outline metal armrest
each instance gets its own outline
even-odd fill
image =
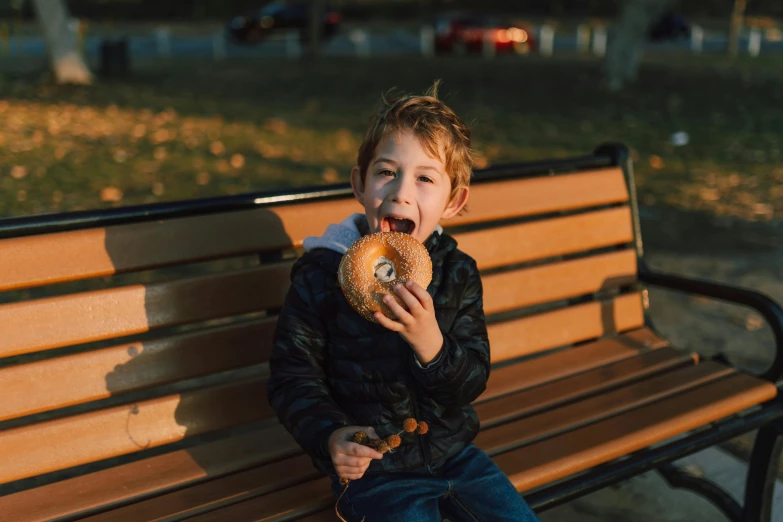
[[[641,260],[639,266],[639,280],[644,283],[682,292],[695,294],[716,299],[744,305],[753,308],[763,316],[771,327],[775,338],[776,350],[774,359],[769,368],[757,377],[776,383],[781,380],[783,373],[783,308],[776,302],[766,295],[752,290],[711,282],[656,272],[648,268]]]

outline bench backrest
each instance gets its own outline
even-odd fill
[[[145,451],[191,437],[273,422],[264,387],[276,315],[288,288],[290,267],[305,237],[322,233],[327,225],[361,209],[346,186],[327,191],[302,191],[289,195],[258,195],[244,200],[245,209],[150,220],[150,208],[108,211],[104,220],[127,221],[109,226],[89,226],[89,219],[71,215],[25,220],[23,230],[74,228],[0,239],[0,460],[0,484],[6,484],[91,463]],[[444,224],[482,269],[493,364],[643,326],[643,297],[635,285],[637,263],[629,189],[622,169],[601,156],[544,165],[508,166],[479,174],[472,188],[468,212]],[[6,235],[20,221],[6,220]],[[177,207],[168,206],[170,214],[188,212]]]

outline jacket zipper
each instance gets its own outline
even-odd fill
[[[431,455],[429,445],[424,441],[422,435],[417,437],[424,458],[424,462],[425,466],[429,466],[431,463]],[[411,398],[413,410],[414,415],[417,421],[422,420],[419,415],[419,411],[418,404],[416,397],[416,390],[417,386],[415,386],[413,392],[411,394]]]

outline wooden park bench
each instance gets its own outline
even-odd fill
[[[336,520],[329,485],[278,422],[268,404],[265,389],[275,316],[287,291],[290,269],[304,238],[360,209],[345,184],[325,187],[0,220],[0,519],[17,522],[38,520],[143,521],[151,520],[242,521]],[[780,449],[783,407],[777,393],[783,367],[783,310],[767,297],[751,291],[655,273],[644,267],[630,160],[623,146],[605,145],[588,157],[495,167],[476,173],[468,213],[444,224],[482,269],[493,365],[487,389],[475,404],[483,425],[475,443],[491,455],[537,512],[655,468],[674,486],[690,488],[708,497],[733,521],[768,521]],[[648,322],[648,284],[753,306],[771,323],[776,339],[776,357],[765,373],[754,377],[728,364],[723,357],[706,360],[671,346]],[[759,428],[750,464],[744,507],[707,480],[688,475],[671,463],[684,456]]]

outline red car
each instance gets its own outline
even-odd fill
[[[461,52],[482,52],[485,38],[494,43],[496,53],[516,53],[523,54],[534,51],[536,47],[535,39],[530,29],[521,24],[516,24],[485,16],[452,14],[442,16],[435,21],[435,50],[440,53]]]

